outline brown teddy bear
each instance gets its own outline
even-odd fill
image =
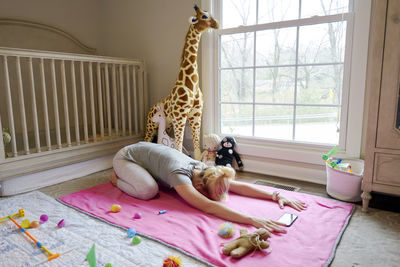
[[[265,249],[269,247],[269,242],[265,241],[270,237],[270,233],[266,230],[261,228],[250,234],[249,235],[247,229],[240,229],[240,237],[234,240],[224,244],[222,251],[225,255],[230,256],[234,258],[240,258],[244,256],[248,253],[252,251],[260,250]]]

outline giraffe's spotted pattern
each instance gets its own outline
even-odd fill
[[[218,29],[219,25],[213,18],[199,8],[195,8],[196,12],[196,23],[191,25],[186,36],[184,48],[182,52],[182,61],[177,81],[170,94],[164,99],[157,103],[151,108],[147,118],[145,141],[150,142],[156,133],[158,124],[152,122],[152,118],[156,112],[156,106],[160,104],[164,106],[164,110],[167,120],[170,124],[167,129],[173,126],[177,151],[182,151],[184,128],[187,120],[191,129],[194,146],[195,159],[200,160],[201,155],[200,146],[200,140],[201,118],[203,106],[203,96],[199,86],[199,80],[197,58],[201,33],[210,28]]]

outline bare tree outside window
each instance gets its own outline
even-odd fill
[[[220,34],[220,73],[219,71],[221,114],[220,129],[223,134],[229,134],[308,142],[337,144],[339,137],[338,127],[340,118],[346,33],[347,22],[335,15],[332,20],[317,21],[313,24],[302,24],[301,18],[308,16],[317,16],[321,17],[348,12],[348,1],[340,0],[310,0],[304,1],[289,0],[222,0],[222,24],[224,29],[238,27],[239,31],[251,25],[265,25],[265,30],[260,27],[237,33]],[[295,26],[281,26],[279,22],[291,20]]]

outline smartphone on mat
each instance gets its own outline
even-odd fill
[[[285,224],[287,227],[291,226],[295,220],[296,220],[298,216],[294,214],[286,213],[282,215],[278,220],[278,222]]]

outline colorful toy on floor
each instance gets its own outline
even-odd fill
[[[18,213],[11,215],[0,218],[0,220],[8,219],[8,218],[17,216],[22,217],[26,216],[25,215],[25,213],[24,209],[20,209]]]
[[[266,241],[270,236],[269,232],[262,228],[257,229],[254,233],[248,234],[247,229],[240,229],[240,237],[234,240],[224,244],[222,251],[225,255],[229,256],[229,255],[233,258],[240,258],[244,256],[248,253],[252,251],[261,250],[265,249],[269,247],[269,242]]]
[[[28,236],[32,241],[34,241],[37,246],[38,247],[42,249],[49,254],[48,259],[48,261],[50,261],[54,259],[59,257],[61,255],[58,253],[54,254],[52,253],[47,249],[38,241],[30,234],[27,232],[25,228],[24,228],[13,219],[12,217],[16,215],[10,215],[12,216],[8,216],[8,217],[12,222],[18,226],[21,231],[22,232]],[[17,214],[22,214],[23,215],[19,217],[23,217],[25,214],[22,209],[22,213],[21,213],[21,209],[20,212]]]
[[[128,228],[127,235],[129,238],[133,238],[136,234],[136,230],[134,228],[130,228],[129,230]]]
[[[31,223],[30,222],[28,219],[26,219],[21,222],[21,227],[22,227],[26,229],[28,229],[29,228]]]
[[[30,228],[36,228],[40,226],[40,222],[38,221],[32,221],[30,224]]]
[[[232,237],[235,233],[235,229],[232,223],[228,222],[226,222],[221,224],[218,233],[218,235],[224,238],[228,238]]]
[[[95,248],[95,244],[93,244],[90,250],[86,256],[86,260],[87,260],[90,267],[96,267],[96,263]]]
[[[168,211],[166,210],[162,210],[158,212],[159,216],[160,214],[164,214]]]
[[[141,239],[139,236],[135,235],[133,239],[132,238],[132,243],[133,245],[137,245],[141,243],[142,240]]]
[[[113,204],[111,207],[111,211],[115,213],[120,212],[122,208],[121,206],[117,204]]]
[[[63,219],[59,221],[57,225],[59,227],[57,228],[61,228],[65,227],[66,223],[65,219]]]
[[[166,258],[163,263],[163,267],[180,267],[181,265],[182,259],[180,257],[176,256],[170,256]]]
[[[42,214],[40,217],[40,224],[43,224],[47,222],[48,220],[48,216],[46,214]]]
[[[136,219],[141,219],[142,217],[142,215],[139,211],[137,214],[136,212],[133,218]]]

